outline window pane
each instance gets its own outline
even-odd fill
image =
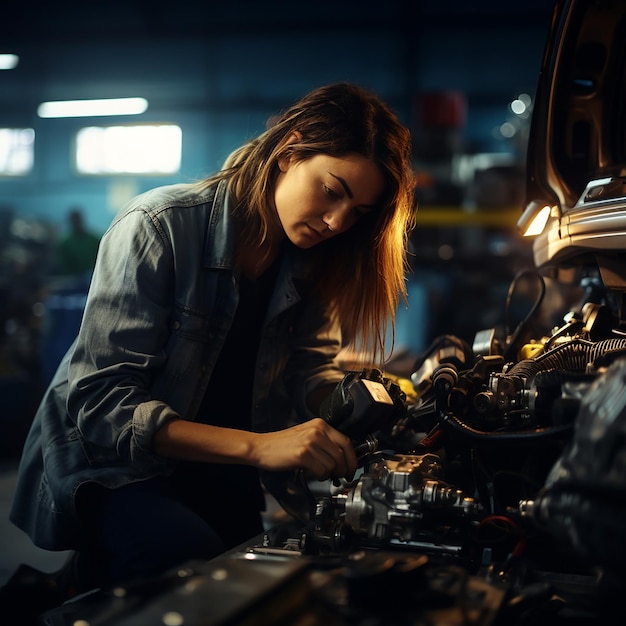
[[[28,174],[33,169],[34,157],[34,130],[29,128],[0,128],[0,175],[11,176],[19,176]]]
[[[84,174],[166,174],[179,172],[181,158],[182,132],[179,126],[170,124],[161,125],[137,125],[82,128],[77,134],[76,157],[77,172]]]

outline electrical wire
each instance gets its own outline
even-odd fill
[[[545,281],[541,275],[534,270],[526,269],[517,273],[511,282],[507,294],[505,305],[505,328],[507,336],[511,335],[506,348],[505,347],[504,355],[507,360],[510,359],[521,334],[526,328],[543,302],[546,292],[546,286]],[[536,279],[539,285],[539,293],[533,305],[530,310],[517,326],[512,334],[510,333],[511,327],[510,314],[511,316],[511,304],[515,291],[523,277],[529,276]]]

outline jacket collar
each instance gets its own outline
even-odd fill
[[[232,214],[232,199],[228,191],[228,181],[222,180],[214,189],[213,199],[208,221],[207,236],[205,242],[203,254],[203,265],[208,268],[232,270],[235,265],[236,245],[237,239],[236,222]],[[287,244],[283,262],[289,274],[298,282],[307,281],[310,265],[306,251],[297,249],[292,244]]]
[[[203,255],[203,265],[208,268],[225,269],[233,269],[235,262],[236,239],[237,237],[235,220],[232,215],[230,195],[228,191],[228,181],[222,180],[216,185],[208,221],[207,234],[205,241]]]

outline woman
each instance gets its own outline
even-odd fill
[[[272,127],[232,155],[222,171],[202,182],[157,188],[138,197],[120,212],[102,239],[80,330],[43,399],[24,447],[11,518],[42,549],[79,551],[84,572],[98,574],[81,582],[82,588],[117,583],[162,572],[190,558],[211,558],[262,531],[263,494],[258,472],[301,469],[317,479],[352,476],[358,464],[350,440],[316,416],[320,401],[344,377],[335,360],[347,337],[367,353],[383,357],[385,329],[405,291],[406,245],[413,218],[409,133],[379,98],[349,83],[317,89],[286,110]]]

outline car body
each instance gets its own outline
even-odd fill
[[[626,266],[624,255],[626,243],[626,3],[622,0],[557,0],[537,86],[527,153],[526,209],[518,224],[522,232],[543,207],[548,207],[546,224],[532,243],[535,265],[540,269],[597,266],[606,285],[621,290],[626,289]]]

